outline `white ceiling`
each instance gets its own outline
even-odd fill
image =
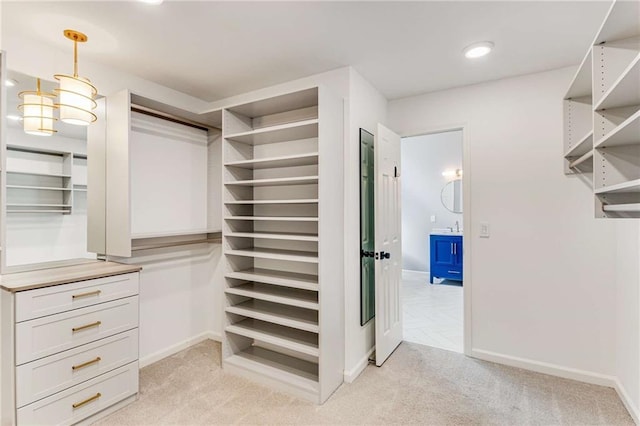
[[[214,100],[344,66],[351,65],[389,99],[578,64],[596,33],[611,1],[578,2],[516,1],[491,2],[469,1],[432,2],[251,2],[168,1],[157,7],[135,2],[33,2],[2,2],[2,32],[31,37],[63,49],[70,49],[69,42],[59,34],[64,27],[87,32],[90,42],[81,47],[80,56],[115,67],[207,101]],[[461,50],[471,43],[486,40],[495,42],[494,52],[487,57],[472,61],[463,57]]]

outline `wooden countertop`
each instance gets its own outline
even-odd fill
[[[142,267],[136,265],[120,264],[122,263],[100,261],[96,260],[73,265],[54,267],[30,271],[5,274],[0,276],[0,288],[10,292],[16,292],[57,285],[129,273],[141,271]]]

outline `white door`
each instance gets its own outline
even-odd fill
[[[401,269],[401,232],[400,137],[379,123],[374,147],[375,157],[375,250],[376,254],[375,267],[375,328],[376,350],[376,365],[380,367],[402,341]]]

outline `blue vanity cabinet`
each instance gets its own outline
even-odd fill
[[[463,274],[462,270],[463,258],[463,237],[460,235],[430,235],[430,283],[433,283],[433,278],[439,278],[459,281],[463,281]]]

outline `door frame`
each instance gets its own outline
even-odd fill
[[[463,157],[462,167],[464,172],[462,177],[463,185],[463,275],[464,279],[463,290],[463,353],[467,356],[472,356],[473,343],[472,334],[472,279],[471,260],[472,256],[471,243],[472,230],[471,215],[471,183],[470,176],[471,167],[469,139],[469,128],[466,122],[439,126],[418,127],[410,132],[398,132],[401,138],[429,135],[454,131],[462,131]]]

